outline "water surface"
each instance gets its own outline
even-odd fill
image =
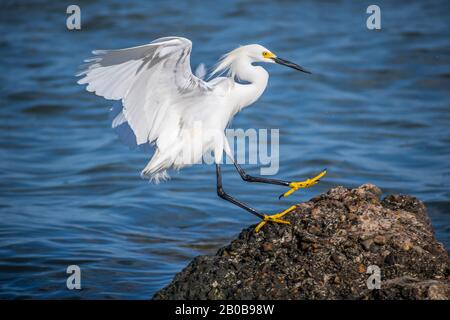
[[[66,4],[58,2],[31,1],[23,5],[4,0],[1,5],[0,126],[0,298],[147,298],[164,285],[196,255],[213,253],[245,227],[258,221],[252,216],[216,197],[214,166],[196,166],[174,174],[171,181],[156,186],[140,179],[139,174],[150,155],[124,147],[110,127],[109,102],[84,91],[74,78],[78,65],[96,48],[119,48],[143,44],[161,36],[180,35],[193,40],[192,66],[204,63],[211,67],[221,55],[241,44],[260,43],[281,56],[296,62],[313,72],[312,76],[274,65],[267,66],[271,76],[267,91],[255,105],[243,111],[233,122],[233,128],[280,128],[280,170],[277,176],[289,179],[303,179],[327,167],[330,171],[320,184],[281,201],[276,198],[284,190],[276,186],[244,184],[230,165],[224,169],[224,183],[228,191],[261,210],[270,213],[307,199],[336,185],[352,187],[369,182],[377,185],[386,193],[410,193],[426,202],[439,241],[450,247],[450,165],[450,96],[450,39],[448,35],[449,5],[447,1],[377,1],[382,10],[382,31],[369,31],[365,25],[368,1],[282,1],[275,3],[260,1],[223,1],[210,5],[197,1],[76,1],[82,12],[82,30],[69,32],[65,27]],[[66,287],[66,267],[71,264],[80,265],[82,272],[82,291],[69,291]],[[258,173],[258,165],[247,165],[248,172]]]

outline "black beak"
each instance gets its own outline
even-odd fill
[[[297,70],[306,73],[311,74],[311,72],[296,64],[280,58],[276,57],[275,58],[271,58],[278,64],[283,65]]]

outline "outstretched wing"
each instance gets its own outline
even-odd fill
[[[87,60],[83,71],[77,75],[83,77],[77,83],[82,84],[87,84],[87,90],[107,99],[122,100],[123,109],[113,122],[113,127],[127,121],[136,136],[137,145],[156,140],[163,128],[164,121],[170,112],[174,112],[182,105],[183,99],[188,99],[206,94],[211,90],[207,83],[192,74],[190,63],[190,55],[192,48],[191,40],[179,37],[164,37],[156,40],[146,45],[118,50],[93,50],[94,58]]]

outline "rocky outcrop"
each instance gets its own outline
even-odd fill
[[[169,285],[155,294],[154,299],[450,299],[450,269],[447,251],[442,244],[436,241],[424,204],[413,196],[391,195],[380,201],[381,191],[377,186],[367,184],[351,190],[341,187],[337,187],[324,194],[298,205],[297,209],[285,217],[293,225],[268,224],[258,233],[254,232],[254,226],[244,229],[235,240],[212,256],[199,256],[177,275]]]

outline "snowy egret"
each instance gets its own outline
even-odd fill
[[[87,85],[87,90],[107,99],[121,100],[122,110],[113,121],[113,127],[127,123],[132,130],[138,145],[150,143],[154,146],[155,152],[146,167],[142,170],[141,175],[157,183],[168,178],[167,169],[179,169],[198,162],[206,152],[213,152],[216,169],[218,196],[244,209],[262,219],[255,231],[259,231],[267,222],[290,224],[281,217],[295,209],[295,205],[280,213],[269,215],[261,213],[227,194],[222,187],[221,165],[223,153],[232,159],[235,166],[243,181],[274,184],[291,188],[279,197],[286,197],[300,188],[307,188],[317,183],[325,175],[326,169],[313,178],[298,182],[293,182],[248,175],[235,160],[224,132],[229,122],[239,111],[255,102],[261,95],[267,86],[269,75],[263,67],[252,65],[256,62],[280,64],[307,73],[311,73],[298,65],[280,58],[263,46],[256,44],[242,46],[223,56],[212,72],[213,80],[206,81],[192,74],[190,65],[191,41],[181,37],[164,37],[145,45],[117,50],[93,50],[94,57],[87,60],[78,76],[83,76],[77,83]],[[200,148],[195,149],[194,144],[199,144]]]

